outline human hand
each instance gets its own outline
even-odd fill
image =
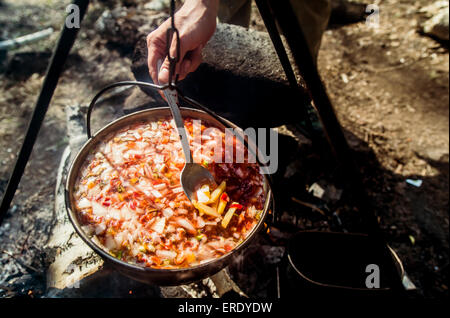
[[[180,80],[184,79],[189,73],[195,71],[202,62],[201,53],[203,48],[214,33],[216,26],[216,19],[219,0],[186,0],[182,7],[175,13],[175,25],[179,32],[180,46],[180,54],[175,73],[179,75]],[[147,36],[148,58],[148,66],[150,75],[155,83],[167,83],[169,76],[169,63],[166,51],[166,34],[167,30],[171,25],[171,19],[169,18],[157,29]],[[174,57],[176,53],[176,40],[174,36],[170,48],[170,55]],[[157,68],[158,60],[164,60],[160,69]]]

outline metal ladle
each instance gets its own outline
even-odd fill
[[[199,164],[193,162],[193,160],[183,120],[179,109],[177,91],[170,87],[162,91],[163,92],[171,111],[180,140],[185,158],[185,165],[180,174],[180,182],[184,192],[190,201],[194,199],[193,195],[199,186],[205,184],[212,185],[216,184],[214,179],[209,170]],[[157,64],[158,71],[160,69],[162,62],[160,59]]]

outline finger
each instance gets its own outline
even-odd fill
[[[154,83],[157,83],[158,76],[157,61],[164,58],[166,55],[166,34],[167,30],[170,26],[170,20],[168,19],[160,25],[157,29],[150,33],[147,37],[148,57],[147,61],[150,75]]]
[[[158,80],[160,84],[163,84],[168,83],[169,79],[170,62],[169,61],[168,57],[167,56],[161,68],[158,76]],[[177,45],[177,41],[176,36],[172,37],[171,45],[169,50],[171,57],[175,58],[177,54],[177,50],[176,45]],[[173,74],[174,78],[171,80],[174,80],[176,75],[180,73],[180,63],[179,61],[176,65],[175,70],[175,74]],[[185,55],[181,55],[182,51],[180,45],[180,60],[181,62],[184,56]]]
[[[147,36],[148,58],[147,62],[148,64],[149,73],[154,83],[157,83],[158,77],[157,61],[165,57],[164,53],[165,49],[165,37],[161,36],[162,32],[156,32],[159,30],[155,30],[155,31],[151,33]]]
[[[169,79],[169,69],[170,63],[168,57],[166,57],[163,62],[160,69],[158,70],[157,83],[161,85],[166,84],[168,83]]]
[[[180,80],[184,79],[189,73],[193,72],[198,68],[202,61],[202,57],[201,53],[203,48],[203,46],[198,46],[195,50],[188,52],[185,56],[185,58],[182,63],[180,69]]]
[[[193,72],[194,71],[199,67],[203,60],[202,59],[202,51],[204,46],[202,45],[195,50],[194,51],[192,55],[192,63],[191,68],[189,72]]]

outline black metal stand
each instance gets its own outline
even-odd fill
[[[59,40],[46,73],[46,76],[34,109],[23,144],[20,151],[3,197],[0,209],[0,225],[8,211],[32,151],[40,129],[55,89],[63,69],[64,65],[78,33],[79,29],[75,28],[69,28],[64,24]],[[78,5],[80,16],[80,23],[86,12],[90,0],[74,0],[73,4]]]

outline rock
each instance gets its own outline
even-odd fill
[[[203,62],[197,70],[186,77],[187,78],[178,84],[183,94],[209,107],[220,115],[225,117],[243,127],[273,127],[290,122],[295,123],[301,120],[302,108],[308,99],[304,90],[295,90],[290,87],[286,79],[281,65],[267,33],[250,30],[237,26],[219,23],[214,35],[205,47],[203,53]],[[148,71],[147,62],[147,48],[144,33],[136,46],[132,62],[132,70],[137,80],[144,81],[151,81]]]
[[[428,35],[444,41],[449,41],[449,5],[448,1],[438,1],[433,4],[422,9],[421,12],[427,13],[425,14],[430,17],[422,26],[424,33]]]
[[[449,152],[448,148],[427,146],[429,147],[417,147],[415,150],[418,155],[425,158],[431,159],[432,161],[439,162],[448,162],[449,160]]]
[[[216,69],[221,70],[226,69],[235,74],[243,77],[254,78],[264,78],[276,82],[283,83],[287,83],[285,75],[272,44],[271,40],[267,33],[248,29],[235,25],[218,23],[216,31],[203,50],[203,58],[204,62]]]
[[[167,18],[167,14],[163,13],[149,16],[145,12],[133,11],[135,9],[130,9],[123,7],[118,7],[111,10],[104,11],[95,24],[95,30],[114,47],[118,48],[121,53],[126,54],[133,52],[133,49],[142,34],[152,31]]]
[[[423,28],[424,33],[432,36],[442,40],[449,41],[449,13],[448,8],[440,11],[440,12],[424,23]]]
[[[167,104],[158,93],[154,91],[149,91],[149,94],[144,93],[141,89],[135,88],[131,94],[126,99],[124,103],[123,110],[124,113],[127,114],[131,113],[148,108],[165,106]]]

